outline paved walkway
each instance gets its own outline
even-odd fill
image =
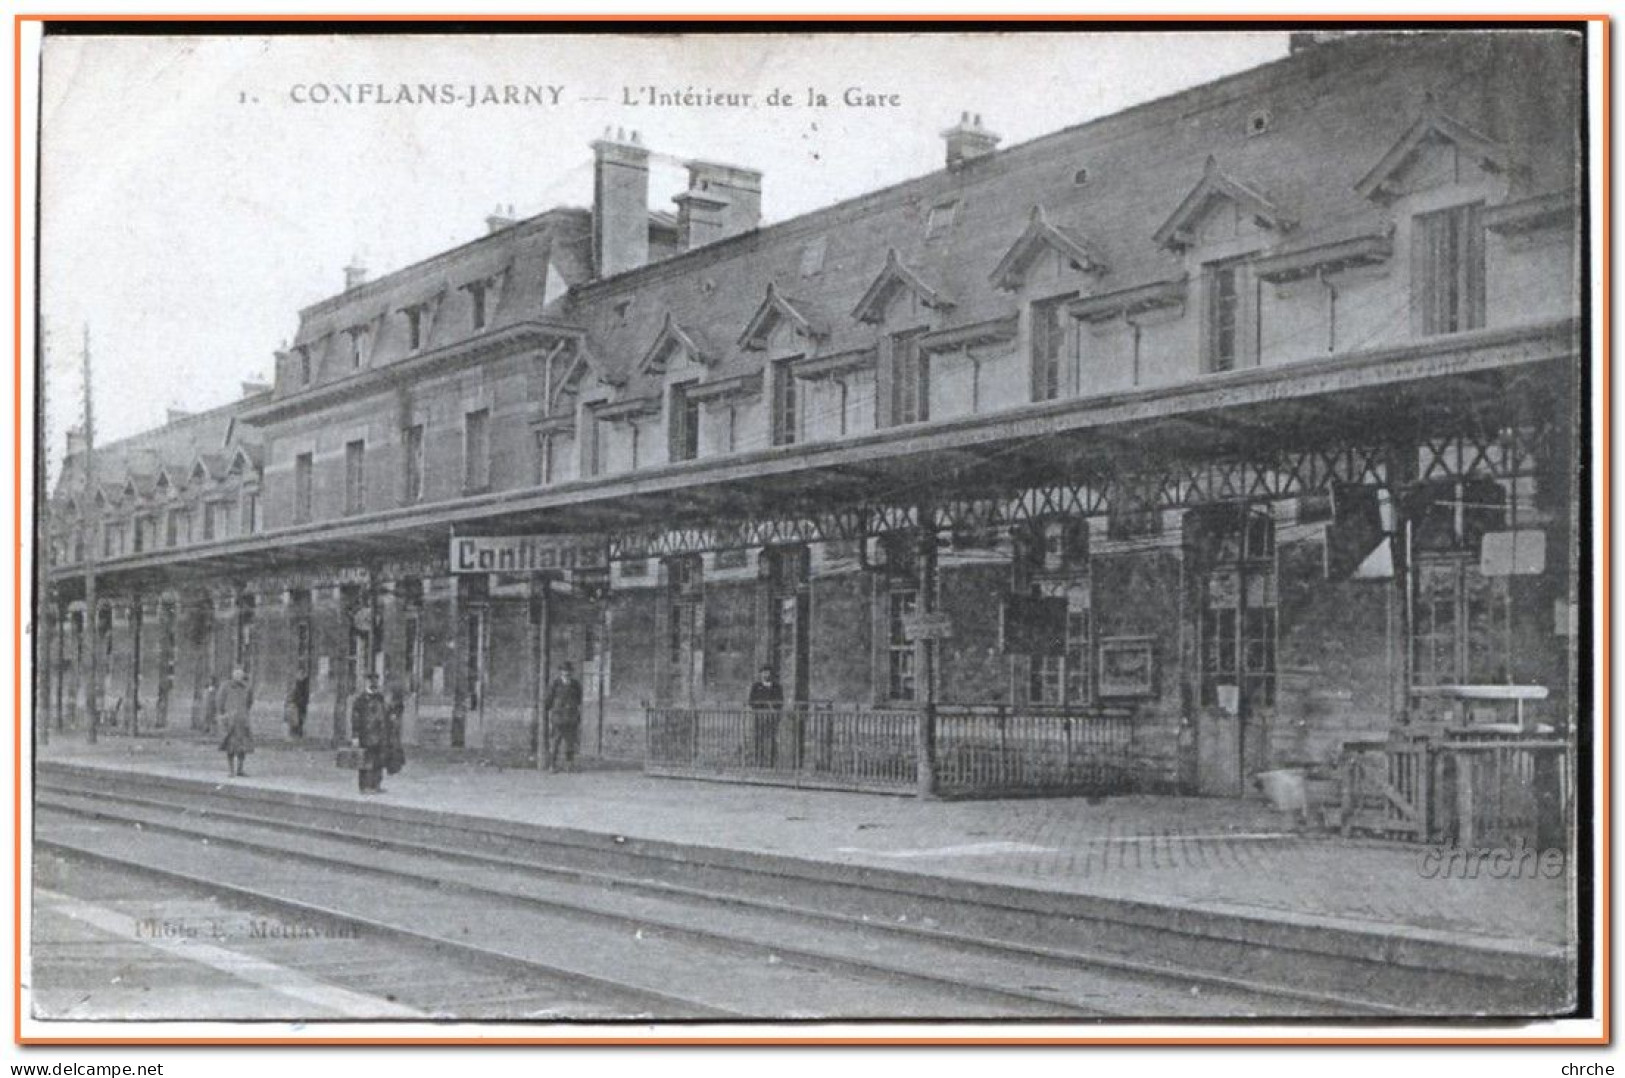
[[[339,771],[325,748],[268,746],[250,757],[247,778],[227,780],[221,754],[198,741],[107,737],[95,746],[60,738],[41,750],[40,758],[339,797],[370,805],[385,802],[556,827],[1001,883],[1042,890],[1097,895],[1291,920],[1321,919],[1529,942],[1561,943],[1570,940],[1567,879],[1430,878],[1429,847],[1293,833],[1290,820],[1255,801],[1143,796],[929,803],[910,798],[650,778],[627,770],[551,775],[460,760],[413,758],[380,799],[360,798],[351,772]]]

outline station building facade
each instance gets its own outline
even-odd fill
[[[611,131],[595,144],[594,206],[491,221],[482,238],[372,281],[352,266],[344,290],[305,310],[268,386],[247,386],[242,400],[97,450],[93,484],[74,440],[49,505],[51,571],[39,699],[64,723],[87,705],[88,648],[102,649],[102,713],[128,728],[196,726],[207,681],[246,667],[263,736],[285,736],[285,701],[297,677],[310,687],[306,737],[341,737],[360,673],[374,669],[406,692],[409,740],[515,759],[536,752],[546,672],[571,661],[586,685],[585,751],[636,759],[648,707],[739,708],[759,667],[773,667],[793,703],[852,712],[923,707],[1127,718],[1143,782],[1192,792],[1238,794],[1253,771],[1331,758],[1344,741],[1424,720],[1472,721],[1484,707],[1458,686],[1543,686],[1529,719],[1567,730],[1574,707],[1583,331],[1582,40],[1557,33],[1305,36],[1283,60],[1003,150],[978,115],[944,131],[945,165],[931,174],[774,225],[760,223],[762,171],[695,160],[673,214],[649,209],[649,152],[638,135]],[[99,613],[87,620],[81,585],[86,557],[96,559]]]

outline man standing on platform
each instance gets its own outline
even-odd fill
[[[226,727],[226,733],[220,747],[227,757],[228,774],[235,778],[246,775],[244,768],[246,755],[253,751],[253,738],[250,719],[253,695],[242,666],[233,670],[232,679],[219,691],[218,712]]]
[[[548,771],[557,771],[559,749],[564,749],[566,770],[575,770],[575,757],[579,743],[583,691],[581,683],[575,678],[572,665],[568,662],[561,664],[560,673],[549,687],[545,702],[550,728],[547,750]]]
[[[365,758],[358,772],[359,791],[363,794],[382,792],[381,782],[388,740],[386,703],[379,690],[379,676],[375,673],[368,673],[365,690],[357,696],[352,706],[351,727],[355,742],[365,751]]]
[[[779,712],[783,709],[784,699],[782,686],[777,682],[774,668],[765,664],[760,668],[759,677],[749,690],[748,705],[754,717],[755,762],[758,767],[776,767]]]

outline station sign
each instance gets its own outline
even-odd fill
[[[953,637],[953,628],[951,618],[945,611],[920,612],[904,619],[904,637],[911,641],[949,640]]]
[[[606,549],[602,543],[583,542],[580,537],[552,536],[505,536],[497,537],[455,536],[450,540],[449,567],[452,574],[517,573],[601,568],[605,566]]]

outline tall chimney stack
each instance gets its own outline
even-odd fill
[[[687,165],[689,176],[688,190],[672,199],[678,204],[679,243],[682,250],[691,250],[756,228],[760,224],[762,176],[760,171],[712,162],[690,161]]]
[[[962,113],[960,123],[942,132],[946,145],[946,165],[950,170],[960,168],[972,160],[992,154],[1001,138],[983,128],[981,114]]]
[[[486,217],[486,224],[489,234],[497,232],[512,226],[517,223],[513,205],[509,204],[506,208],[500,205],[496,207],[494,212]]]
[[[642,145],[637,132],[610,131],[606,128],[605,137],[592,143],[595,157],[593,221],[593,255],[596,274],[600,279],[643,266],[649,258],[649,211],[648,207],[649,151]]]

